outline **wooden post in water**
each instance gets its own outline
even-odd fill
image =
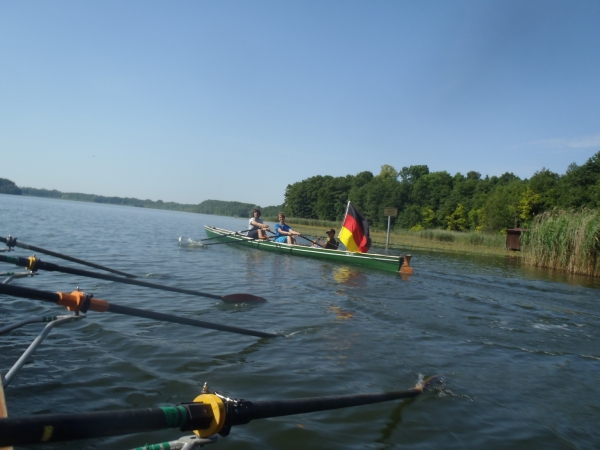
[[[385,207],[384,210],[384,215],[387,215],[388,217],[387,237],[386,238],[386,249],[387,249],[389,245],[390,227],[391,221],[391,217],[397,217],[398,213],[398,208],[390,207]]]

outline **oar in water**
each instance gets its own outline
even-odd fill
[[[51,263],[44,262],[34,257],[24,258],[13,256],[0,255],[0,262],[5,262],[12,263],[18,266],[25,267],[33,272],[39,270],[43,270],[59,272],[99,279],[102,279],[119,283],[135,285],[167,291],[221,300],[227,303],[256,302],[266,302],[266,298],[244,293],[221,296],[198,291],[179,288],[147,282],[136,279],[123,278],[105,274],[92,272],[85,270],[62,266]]]
[[[222,235],[209,238],[200,239],[200,241],[204,241],[216,239],[230,236],[231,235],[238,235],[241,233],[252,231],[253,230],[249,230],[245,229],[247,230],[236,231],[230,234],[226,235]]]
[[[232,426],[242,425],[254,420],[323,411],[417,397],[427,390],[437,377],[433,377],[409,390],[381,393],[265,401],[234,400],[211,393],[202,393],[192,403],[156,408],[61,414],[32,415],[28,417],[0,419],[0,445],[9,445],[22,446],[43,443],[105,437],[175,428],[185,431],[192,430],[200,437],[206,437],[218,434],[227,437]]]
[[[306,237],[301,234],[297,234],[293,236],[297,236],[301,237],[306,240],[312,243],[313,244],[315,244],[322,248],[324,248],[323,246],[316,241],[314,241]],[[269,230],[268,231],[275,235],[276,233],[273,232]]]
[[[0,293],[17,297],[39,300],[50,302],[66,307],[72,311],[81,311],[85,313],[89,310],[100,312],[109,312],[186,325],[260,337],[277,337],[280,335],[275,334],[207,322],[189,318],[182,317],[114,304],[105,300],[97,299],[80,291],[75,291],[71,293],[55,292],[44,291],[7,284],[0,284]]]
[[[225,242],[221,242],[205,244],[205,246],[211,246],[225,244],[234,244],[246,242],[251,242],[255,241],[260,242],[266,242],[270,240],[268,239],[253,239],[247,240],[243,239],[239,239],[237,240]],[[223,237],[230,237],[228,236],[220,236]]]
[[[9,248],[16,247],[33,250],[33,251],[45,254],[62,259],[85,265],[124,276],[130,278],[134,278],[137,276],[113,269],[97,264],[52,251],[28,244],[21,242],[17,242],[17,239],[10,236],[8,238],[0,237],[0,241],[6,243]]]
[[[313,244],[315,244],[322,248],[324,248],[318,241],[314,240],[314,241],[308,238],[301,234],[298,235],[298,236],[312,243]]]

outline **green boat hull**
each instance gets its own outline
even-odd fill
[[[219,242],[235,244],[240,246],[278,253],[305,257],[334,262],[366,267],[393,272],[407,274],[411,274],[413,270],[410,266],[410,255],[400,256],[394,256],[378,254],[356,253],[339,250],[334,250],[283,243],[279,243],[272,241],[268,241],[251,239],[241,234],[237,234],[227,230],[209,226],[205,226],[206,233],[209,238],[213,238],[213,242]]]

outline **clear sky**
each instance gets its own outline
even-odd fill
[[[207,199],[242,201],[266,206],[282,203],[286,185],[316,175],[342,176],[368,170],[377,174],[384,163],[396,168],[425,163],[431,170],[495,175],[510,172],[527,179],[543,166],[562,174],[571,162],[581,164],[600,149],[600,2],[596,0],[354,1],[50,1],[0,1],[0,175],[22,186],[195,204]]]

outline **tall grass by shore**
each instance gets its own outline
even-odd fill
[[[500,233],[463,232],[432,229],[417,231],[411,231],[404,229],[395,229],[390,234],[389,244],[391,248],[400,249],[421,249],[437,251],[462,252],[485,254],[503,255],[507,253],[505,246],[506,236]],[[338,233],[342,224],[338,222],[323,221],[316,219],[286,218],[286,222],[291,224],[292,228],[309,236],[325,236],[325,229],[334,228]],[[372,229],[370,231],[373,247],[384,247],[386,242],[386,231],[382,230]],[[271,219],[262,218],[271,222]]]
[[[600,251],[600,211],[584,209],[580,211],[568,210],[558,210],[548,211],[536,217],[529,231],[523,235],[522,240],[524,256],[524,261],[530,265],[567,271],[568,273],[596,276],[600,275],[599,261]]]
[[[439,229],[430,229],[418,231],[411,231],[403,229],[396,229],[391,232],[391,238],[401,236],[411,240],[440,242],[443,243],[454,243],[473,246],[481,246],[500,249],[504,249],[506,237],[502,234],[498,233],[485,233],[472,231],[466,232],[451,231]],[[335,228],[338,232],[342,223],[337,222],[314,219],[295,218],[291,217],[285,220],[297,227]],[[385,243],[386,230],[371,229],[371,234],[375,242],[384,236],[383,243]],[[263,217],[264,220],[277,222],[277,217]]]
[[[412,235],[424,240],[428,240],[444,242],[455,242],[467,245],[482,246],[503,249],[505,246],[506,236],[500,233],[485,233],[472,231],[464,232],[451,231],[436,229],[425,230],[414,232],[410,232]]]

